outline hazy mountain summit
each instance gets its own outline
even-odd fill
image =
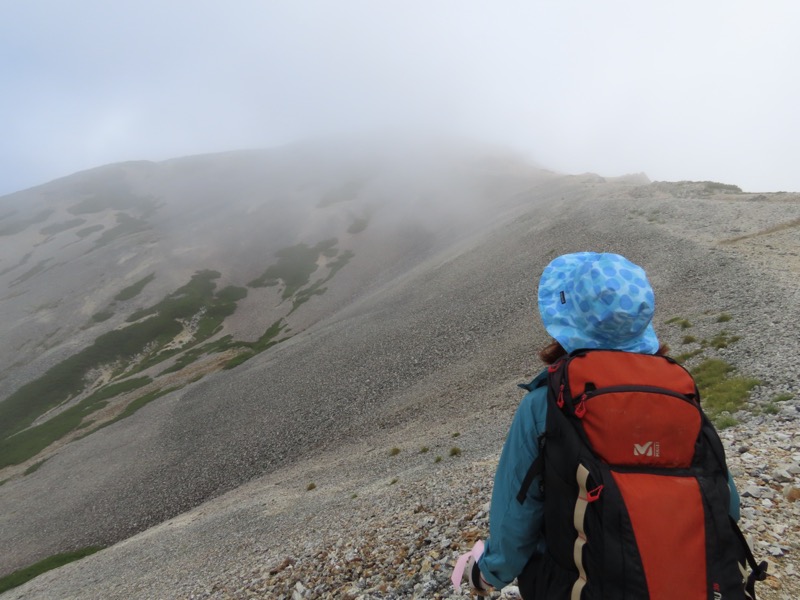
[[[535,286],[542,268],[558,253],[589,249],[622,253],[647,269],[657,294],[656,328],[674,348],[696,351],[687,364],[716,353],[749,376],[769,382],[754,402],[800,390],[791,358],[795,342],[781,337],[764,343],[765,326],[787,330],[798,318],[798,195],[744,193],[734,185],[709,182],[650,183],[645,176],[560,175],[532,165],[509,152],[479,146],[346,144],[330,142],[100,167],[0,198],[0,332],[0,544],[14,550],[0,557],[0,575],[62,550],[115,543],[257,477],[303,460],[332,460],[344,445],[362,441],[382,455],[382,439],[421,435],[458,419],[485,427],[474,436],[497,450],[516,403],[515,384],[538,371],[534,350],[546,340],[535,309]],[[737,328],[724,334],[730,349],[686,340],[673,317],[700,324],[708,341],[721,340],[723,312]],[[759,297],[758,313],[744,300]]]

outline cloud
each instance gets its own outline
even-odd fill
[[[0,21],[0,115],[1,194],[79,169],[119,160],[152,159],[246,147],[266,147],[328,134],[384,130],[452,132],[520,148],[544,165],[568,172],[594,171],[610,175],[643,170],[656,179],[720,179],[758,190],[800,189],[796,140],[800,131],[794,108],[800,85],[794,64],[800,7],[789,0],[756,7],[748,2],[587,2],[367,1],[229,2],[171,0],[117,3],[96,0],[17,2],[5,6]]]

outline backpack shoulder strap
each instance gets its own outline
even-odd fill
[[[521,504],[524,504],[528,492],[535,478],[543,474],[544,470],[544,459],[545,433],[542,433],[538,440],[539,453],[530,466],[520,486],[520,489],[516,497],[517,501]]]
[[[547,432],[545,431],[539,437],[537,441],[539,452],[529,468],[522,482],[516,498],[520,504],[524,504],[525,499],[530,488],[535,478],[542,475],[544,471],[544,452]],[[536,389],[548,386],[551,378],[551,374],[555,372],[556,366],[550,366],[547,370],[539,374],[527,384],[518,384],[518,387],[530,392]]]
[[[758,564],[752,552],[752,551],[736,521],[731,517],[729,517],[732,528],[736,536],[740,542],[744,550],[747,561],[750,567],[751,571],[746,580],[745,588],[750,598],[755,599],[755,581],[763,581],[767,578],[768,564],[765,560]]]
[[[540,373],[531,380],[530,382],[517,384],[518,387],[529,392],[540,387],[544,387],[547,383],[547,377],[542,373]]]

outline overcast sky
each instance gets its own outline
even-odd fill
[[[508,145],[546,167],[568,173],[592,171],[607,176],[643,171],[654,180],[707,179],[737,184],[748,191],[800,190],[800,1],[671,1],[467,0],[227,0],[0,0],[0,195],[80,170],[122,160],[159,160],[191,154],[273,146],[325,135],[379,130],[432,131]]]

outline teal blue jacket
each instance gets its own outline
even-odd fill
[[[546,379],[548,370],[543,370],[532,383],[532,390],[523,397],[510,428],[496,471],[490,509],[490,534],[485,543],[485,551],[478,564],[482,575],[496,590],[504,587],[513,581],[521,572],[535,552],[542,553],[545,549],[542,526],[544,509],[544,499],[540,489],[538,478],[530,486],[525,502],[521,504],[516,498],[526,474],[539,453],[538,438],[545,430],[547,408],[546,397],[546,386],[535,387]],[[733,481],[729,474],[729,485],[731,492],[729,512],[734,519],[739,520],[739,496]]]

